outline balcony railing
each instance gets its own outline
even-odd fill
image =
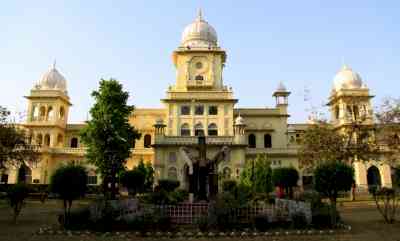
[[[155,138],[155,145],[194,145],[198,144],[198,137],[194,136],[160,136]],[[231,136],[210,136],[206,137],[206,144],[211,145],[232,145],[233,143],[233,137]]]
[[[246,153],[249,154],[258,154],[265,153],[273,155],[297,155],[297,148],[293,148],[289,147],[290,148],[247,148]]]

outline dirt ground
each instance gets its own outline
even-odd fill
[[[4,201],[0,201],[0,241],[26,241],[30,240],[34,241],[45,240],[59,241],[98,240],[140,240],[145,238],[131,236],[125,237],[105,237],[92,235],[88,236],[46,235],[36,235],[38,228],[44,225],[57,225],[56,215],[61,209],[61,204],[53,199],[43,204],[36,201],[28,201],[20,216],[18,225],[12,224],[11,220],[10,209]],[[380,215],[372,202],[367,202],[363,202],[345,203],[339,207],[344,221],[352,226],[352,230],[347,233],[343,233],[332,235],[313,235],[315,236],[306,235],[298,236],[292,235],[284,237],[271,236],[267,237],[247,238],[249,240],[300,240],[343,240],[356,241],[354,240],[371,241],[400,241],[400,222],[390,225],[384,224]],[[234,240],[234,238],[217,238],[220,240]],[[159,240],[164,238],[147,238],[149,239]],[[186,240],[189,238],[179,238],[179,240]]]

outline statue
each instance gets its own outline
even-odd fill
[[[206,152],[207,148],[205,136],[199,136],[198,141],[198,147],[196,148],[198,151],[198,156],[194,156],[196,155],[187,147],[181,147],[180,150],[181,155],[185,161],[188,166],[189,182],[189,193],[193,194],[197,200],[205,200],[212,199],[218,192],[218,164],[222,161],[227,160],[229,152],[229,148],[225,146],[211,159],[207,159]]]

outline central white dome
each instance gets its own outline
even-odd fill
[[[36,85],[36,89],[45,90],[59,90],[65,92],[67,91],[66,80],[62,74],[58,72],[59,71],[55,68],[55,64],[53,64],[48,71],[43,74],[39,80],[38,84]]]
[[[211,46],[216,47],[217,45],[217,34],[214,28],[210,25],[203,19],[201,11],[199,11],[198,15],[194,22],[186,26],[182,34],[181,45],[187,47],[207,47]]]
[[[344,65],[340,71],[338,72],[334,78],[334,89],[337,91],[341,89],[359,89],[364,87],[360,75],[352,70],[351,68],[345,65]]]

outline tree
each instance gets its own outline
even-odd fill
[[[113,79],[107,80],[101,79],[100,84],[99,91],[93,91],[91,95],[95,98],[95,103],[91,109],[90,112],[92,118],[81,132],[81,136],[83,141],[87,147],[86,155],[86,159],[97,167],[101,174],[103,179],[103,183],[106,188],[109,180],[110,184],[110,189],[111,199],[115,199],[116,195],[116,188],[117,174],[124,170],[126,161],[130,156],[131,152],[130,150],[135,140],[140,138],[140,134],[129,122],[129,117],[133,114],[134,106],[126,104],[130,94],[123,90],[123,86],[117,81]]]
[[[331,223],[336,225],[336,202],[339,192],[344,191],[349,191],[352,186],[354,175],[354,171],[353,167],[341,162],[326,162],[316,167],[314,172],[315,180],[315,187],[316,191],[320,193],[329,199],[330,203],[331,217]]]
[[[16,225],[17,223],[17,218],[19,215],[21,211],[24,204],[25,199],[28,197],[30,190],[26,184],[21,183],[10,186],[7,192],[7,198],[9,201],[10,206],[13,208],[13,220]]]
[[[293,196],[293,187],[296,187],[299,177],[298,171],[295,168],[291,167],[281,167],[279,168],[275,168],[272,173],[272,178],[274,185],[279,187],[285,189],[286,195],[287,193],[291,199]]]
[[[124,186],[128,189],[128,193],[134,197],[137,193],[141,193],[144,189],[145,183],[145,173],[138,169],[139,168],[135,168],[132,170],[126,171],[121,174],[120,179],[121,182],[123,186]]]
[[[64,225],[68,227],[69,218],[73,200],[83,197],[86,191],[87,186],[87,174],[85,168],[82,166],[70,164],[69,165],[63,166],[57,169],[51,177],[50,187],[50,191],[59,195],[59,198],[63,200],[64,214]]]
[[[380,212],[384,219],[386,223],[391,224],[395,222],[396,214],[396,210],[397,212],[400,202],[400,200],[397,195],[395,190],[391,188],[384,187],[373,193],[373,195],[378,211]]]
[[[388,98],[383,101],[376,113],[376,117],[378,124],[378,141],[386,150],[386,157],[388,161],[392,164],[398,163],[400,159],[400,99]]]
[[[154,170],[151,163],[150,162],[144,163],[145,162],[141,159],[137,167],[134,168],[137,169],[144,174],[144,179],[145,177],[143,189],[140,190],[140,192],[151,191],[153,187],[154,179]]]
[[[324,121],[318,121],[307,129],[306,129],[298,152],[300,165],[302,167],[314,167],[326,162],[347,162],[351,163],[357,160],[368,160],[375,155],[377,151],[374,138],[372,138],[374,129],[371,125],[367,125],[364,118],[359,118],[361,119],[350,123],[342,130],[338,130]]]
[[[0,106],[0,170],[12,166],[18,167],[22,165],[26,162],[34,162],[38,161],[39,156],[37,146],[31,144],[29,139],[30,139],[25,130],[21,128],[14,123],[9,120],[10,112],[5,107]]]
[[[305,132],[298,152],[299,156],[300,165],[305,167],[310,166],[316,166],[325,162],[330,162],[341,161],[346,159],[346,144],[345,137],[341,134],[335,130],[325,122],[320,122],[309,127]]]
[[[245,163],[245,167],[241,174],[240,179],[240,183],[245,186],[252,187],[253,192],[260,193],[268,193],[272,191],[272,171],[270,163],[267,159],[268,156],[259,154],[254,160],[250,160]]]

